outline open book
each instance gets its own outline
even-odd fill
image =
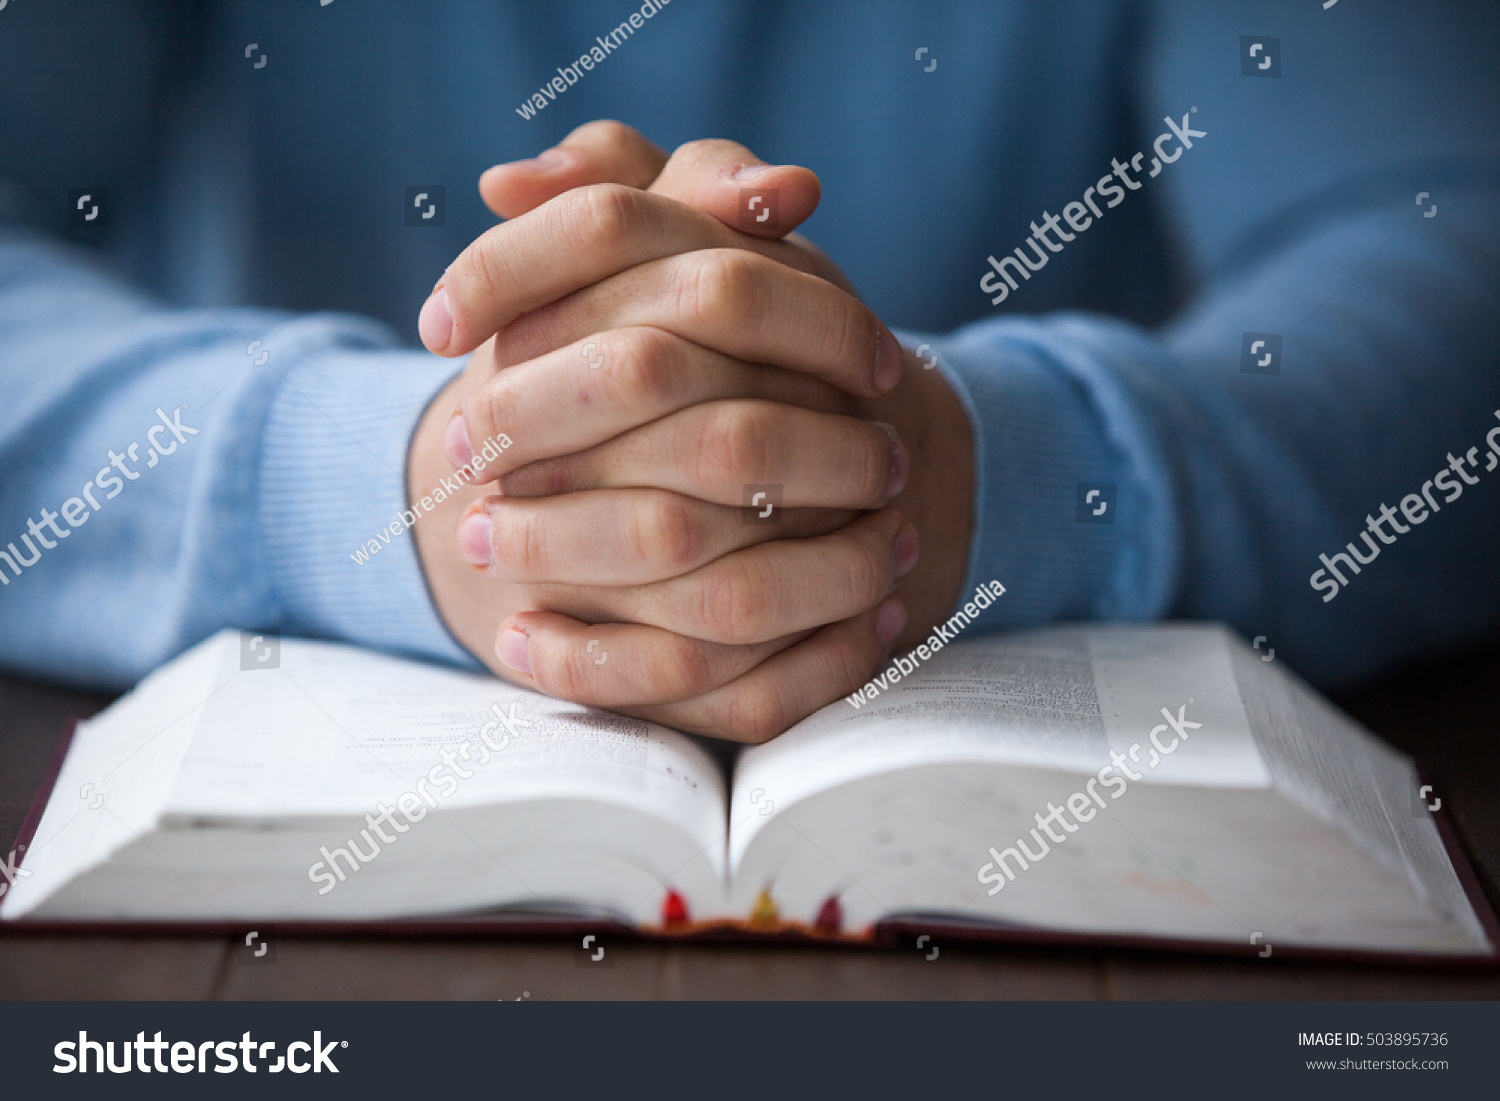
[[[156,672],[98,717],[80,724],[0,912],[0,919],[314,922],[498,914],[605,915],[639,927],[688,930],[717,925],[863,936],[879,923],[917,920],[971,929],[1452,956],[1494,955],[1494,917],[1445,846],[1410,763],[1220,626],[1064,627],[950,645],[901,681],[828,706],[770,743],[743,751],[728,770],[698,740],[658,726],[541,696],[493,679],[319,642],[219,634]]]

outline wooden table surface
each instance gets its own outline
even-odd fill
[[[1500,972],[1197,957],[1122,950],[944,946],[935,961],[910,947],[894,949],[627,942],[615,945],[612,969],[580,968],[571,940],[437,937],[278,938],[274,963],[250,965],[232,938],[221,936],[45,934],[0,930],[0,996],[9,999],[634,999],[638,998],[811,999],[1216,999],[1500,999]],[[1500,891],[1500,645],[1499,641],[1406,672],[1337,701],[1364,724],[1423,763],[1475,860],[1476,870],[1492,901]],[[85,717],[104,706],[108,699],[0,676],[0,840],[14,840],[70,717]]]

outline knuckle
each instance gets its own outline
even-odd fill
[[[491,551],[494,561],[501,570],[517,581],[537,581],[546,579],[547,550],[545,543],[545,527],[536,508],[512,505],[497,512]]]
[[[677,390],[676,341],[663,330],[642,326],[621,330],[612,335],[604,369],[621,407],[632,410],[640,409],[655,410],[672,400]]]
[[[882,429],[866,424],[853,426],[857,433],[850,441],[850,450],[845,467],[851,492],[857,500],[873,506],[883,501],[892,475],[893,447],[891,439]]]
[[[847,556],[846,568],[842,573],[850,599],[861,611],[872,606],[886,595],[893,571],[892,554],[881,546],[879,537],[859,539],[855,542]]]
[[[580,187],[565,195],[559,205],[559,215],[563,219],[564,231],[572,246],[604,252],[614,252],[631,230],[639,204],[639,192],[620,184],[604,183]]]
[[[533,678],[541,689],[549,695],[581,702],[587,698],[588,673],[593,667],[584,665],[574,652],[581,648],[577,646],[567,646],[560,651],[554,647],[545,647],[546,653],[539,662],[533,657]]]
[[[720,565],[702,580],[700,616],[705,628],[713,638],[733,644],[744,644],[758,640],[767,615],[767,602],[763,591],[752,572],[742,563],[731,560],[721,560]]]
[[[829,346],[826,353],[837,362],[845,365],[847,372],[852,379],[862,379],[869,372],[877,341],[878,323],[873,313],[856,299],[845,296],[840,301],[843,308],[832,312],[828,334]]]
[[[471,296],[482,301],[493,301],[508,292],[513,291],[518,284],[507,260],[508,251],[500,246],[496,227],[481,236],[454,264],[455,274],[465,276],[477,286],[478,294]]]
[[[606,143],[616,145],[625,145],[631,142],[637,134],[634,128],[618,120],[612,119],[599,119],[586,123],[573,132],[574,136],[584,134],[596,136]]]
[[[689,276],[684,285],[687,300],[681,304],[684,311],[695,322],[735,329],[747,327],[755,315],[759,296],[760,268],[755,255],[741,250],[721,249],[707,249],[694,253]]]
[[[678,635],[671,635],[664,646],[657,666],[658,688],[661,694],[673,700],[679,700],[698,695],[712,687],[712,667],[703,646],[694,640]]]
[[[755,483],[767,480],[772,466],[772,433],[760,406],[741,402],[727,402],[716,405],[704,417],[697,452],[700,472],[708,484],[723,480],[741,483]]]
[[[857,688],[871,677],[882,663],[883,653],[873,628],[841,640],[830,655],[831,681],[838,684],[840,693]]]
[[[506,412],[514,405],[507,393],[508,380],[502,375],[485,384],[462,399],[460,406],[471,445],[477,440],[485,440],[495,437],[507,427],[505,420]]]
[[[671,160],[674,171],[682,173],[684,176],[712,172],[716,174],[723,161],[722,151],[725,143],[722,139],[697,139],[680,144],[673,152]]]
[[[694,139],[679,145],[673,152],[674,158],[695,159],[701,157],[704,152],[712,148],[715,144],[715,139]]]
[[[662,492],[655,495],[649,507],[637,510],[630,541],[639,561],[650,562],[670,571],[673,577],[692,568],[698,561],[702,543],[695,516],[687,501],[673,494]]]
[[[785,707],[780,694],[773,682],[765,678],[757,678],[731,690],[725,704],[724,726],[729,735],[736,740],[751,743],[761,743],[781,733],[785,726]]]

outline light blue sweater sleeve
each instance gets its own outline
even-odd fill
[[[355,317],[240,310],[169,310],[95,269],[81,253],[37,238],[10,234],[0,239],[0,583],[0,667],[79,684],[122,686],[225,625],[359,641],[377,647],[466,664],[474,662],[448,635],[431,607],[409,533],[397,534],[363,565],[351,555],[391,524],[404,504],[406,451],[416,420],[456,366],[427,354],[400,350],[384,327]]]
[[[1450,648],[1493,628],[1500,591],[1489,579],[1500,520],[1500,474],[1485,469],[1500,411],[1496,298],[1500,296],[1500,150],[1491,29],[1457,6],[1417,17],[1384,4],[1303,22],[1279,46],[1279,77],[1241,76],[1235,52],[1248,46],[1203,5],[1161,4],[1142,48],[1138,145],[1104,153],[1095,194],[1061,192],[1045,214],[1111,218],[1105,188],[1121,190],[1117,204],[1159,203],[1195,283],[1179,314],[1156,332],[1081,313],[1025,318],[1027,284],[1046,279],[1049,250],[1017,240],[988,243],[1001,272],[980,260],[973,293],[1001,301],[993,317],[946,336],[904,334],[907,343],[928,342],[968,407],[976,440],[976,525],[965,592],[994,577],[1009,590],[972,630],[998,629],[1062,618],[1218,617],[1267,640],[1306,675],[1327,685],[1349,681],[1406,657]],[[1436,476],[1466,454],[1479,468],[1463,494],[1416,522],[1378,519]],[[1383,534],[1368,540],[1385,556],[1354,572],[1332,556],[1352,545],[1365,557],[1371,520]],[[1083,232],[1064,221],[1046,240],[1064,249]],[[1348,583],[1317,575],[1326,553]],[[1112,157],[1124,163],[1133,189],[1112,172]],[[1157,153],[1172,161],[1150,176]],[[1080,498],[1104,486],[1086,510]]]

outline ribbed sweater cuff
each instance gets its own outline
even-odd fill
[[[967,408],[975,444],[974,523],[965,580],[958,604],[970,599],[976,586],[998,579],[1008,591],[975,627],[984,631],[1065,619],[1145,617],[1160,603],[1153,584],[1143,584],[1142,571],[1154,572],[1139,538],[1145,493],[1132,474],[1128,451],[1114,440],[1094,388],[1053,346],[1045,325],[1020,321],[976,326],[946,338],[901,334],[903,344],[930,343],[938,355],[938,367]],[[1094,488],[1101,490],[1085,508],[1080,502]]]
[[[258,535],[288,633],[330,638],[476,668],[480,665],[453,639],[439,619],[426,588],[412,536],[398,518],[406,503],[406,461],[410,439],[427,404],[461,365],[416,352],[321,350],[295,364],[288,372],[269,414],[263,450]]]

